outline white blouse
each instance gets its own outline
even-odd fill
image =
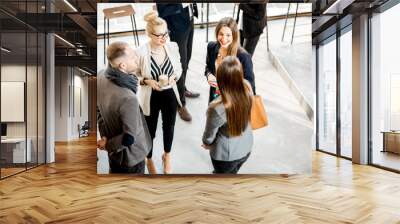
[[[150,42],[146,43],[146,44],[139,47],[135,50],[138,57],[138,69],[135,74],[139,77],[141,83],[143,78],[152,79],[151,70],[151,51]],[[165,51],[167,55],[171,61],[176,79],[179,80],[182,72],[182,68],[180,60],[179,48],[176,42],[167,42],[164,46]],[[145,85],[141,85],[138,91],[140,102],[144,115],[149,116],[150,114],[150,101],[152,90],[150,86]],[[178,90],[176,84],[172,87],[175,94],[178,104],[182,106],[180,99]]]

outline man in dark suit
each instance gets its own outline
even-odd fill
[[[156,4],[159,16],[165,20],[171,33],[170,34],[170,40],[178,43],[181,60],[182,68],[182,75],[177,83],[180,96],[180,99],[182,103],[182,107],[177,110],[181,118],[186,121],[191,121],[191,116],[186,107],[186,97],[194,98],[199,96],[201,94],[192,92],[187,89],[185,85],[186,76],[189,62],[191,57],[192,49],[194,26],[193,16],[198,16],[197,5],[184,3],[178,4]]]
[[[260,36],[263,32],[264,27],[265,27],[267,22],[266,13],[266,4],[240,3],[238,8],[243,12],[243,16],[240,19],[239,23],[240,35],[241,40],[240,41],[242,47],[252,56],[253,56],[256,47]]]

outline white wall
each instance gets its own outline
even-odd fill
[[[55,70],[55,128],[55,141],[68,141],[68,119],[69,115],[68,108],[68,102],[69,98],[68,93],[69,92],[68,88],[69,82],[70,84],[68,73],[68,67],[56,67]]]
[[[88,121],[88,77],[84,76],[80,76],[83,74],[79,72],[79,70],[75,70],[74,81],[73,86],[74,84],[74,93],[73,91],[74,96],[71,96],[73,97],[75,106],[71,109],[75,110],[75,113],[72,113],[73,117],[72,122],[72,127],[71,134],[73,138],[77,138],[79,137],[78,128],[77,129],[78,124],[83,125],[85,121]],[[76,100],[81,100],[80,105],[78,101]],[[80,99],[76,98],[80,95]],[[81,112],[80,114],[79,107],[80,106]],[[78,75],[75,73],[78,71]],[[78,93],[78,90],[80,90],[80,93]]]
[[[1,81],[14,81],[23,82],[27,81],[25,80],[26,70],[25,72],[26,67],[21,65],[2,65],[1,70]],[[23,122],[10,122],[12,123],[7,123],[7,136],[10,137],[25,137],[25,123]],[[7,110],[7,108],[1,108],[1,110]]]
[[[56,67],[56,76],[55,107],[55,122],[56,126],[55,141],[68,141],[79,138],[78,128],[78,124],[83,125],[88,119],[88,78],[76,68],[68,67]],[[81,105],[82,113],[79,110],[79,104]],[[80,99],[82,103],[79,103],[79,94],[81,95]]]
[[[27,66],[27,68],[23,65],[2,65],[1,70],[2,68],[1,77],[1,81],[11,81],[26,82],[25,78],[26,74],[26,68],[29,74],[36,74],[36,67],[32,66]],[[25,137],[25,122],[7,122],[7,137]],[[36,107],[36,88],[27,88],[27,103],[35,102],[34,105],[27,105]],[[27,116],[28,122],[36,121],[37,117],[36,118],[36,113],[28,113]],[[36,80],[29,80],[29,85],[36,85]],[[6,110],[9,108],[1,108],[1,110]],[[33,126],[31,123],[28,127],[29,128]],[[28,138],[29,136],[29,129],[28,131]],[[36,125],[35,128],[36,130]]]

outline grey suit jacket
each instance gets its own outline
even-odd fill
[[[112,164],[124,167],[131,167],[143,161],[150,150],[152,146],[152,141],[141,109],[136,95],[131,90],[117,86],[105,77],[104,71],[101,71],[97,77],[97,95],[98,121],[99,131],[102,136],[107,136],[107,141],[106,148],[109,154],[110,160]],[[134,137],[134,142],[129,146],[125,146],[122,144],[123,136],[126,133]]]
[[[207,113],[207,118],[206,125],[202,140],[204,144],[211,146],[210,155],[213,159],[223,161],[231,161],[239,159],[244,157],[251,151],[253,144],[253,136],[251,127],[250,122],[244,132],[239,136],[233,137],[229,137],[227,121],[225,109],[223,103],[219,103],[215,106],[209,106]]]

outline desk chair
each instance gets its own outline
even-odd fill
[[[79,138],[82,137],[87,137],[89,134],[90,124],[89,126],[89,121],[85,121],[84,125],[81,128],[79,124],[78,123]]]

